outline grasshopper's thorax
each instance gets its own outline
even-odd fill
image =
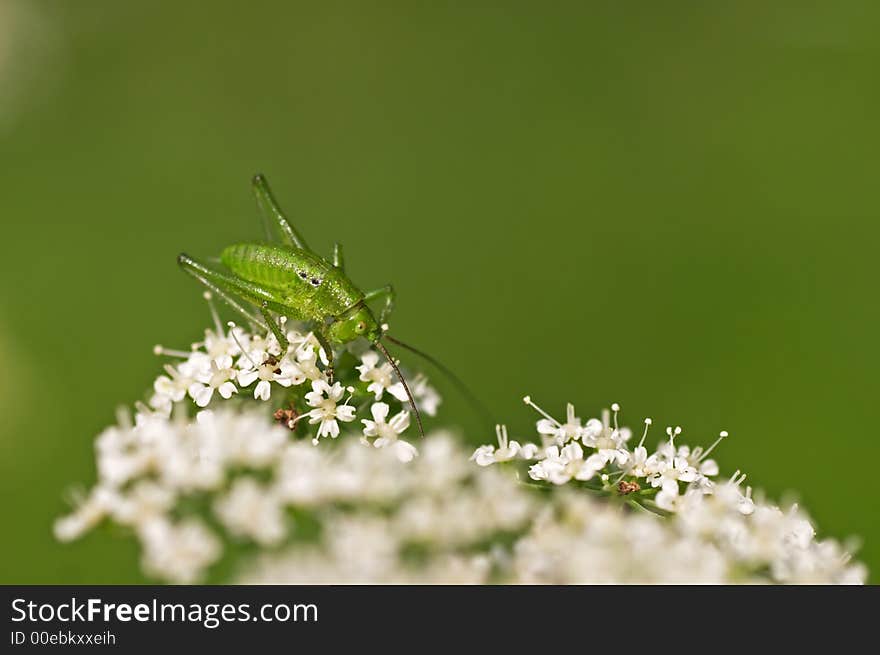
[[[258,284],[269,293],[275,310],[297,320],[321,320],[338,315],[358,302],[363,298],[363,294],[342,271],[312,252],[287,247],[263,244],[243,243],[227,247],[221,255],[221,261],[237,275],[248,281]]]
[[[328,327],[327,336],[332,343],[344,344],[353,341],[359,337],[363,337],[373,343],[381,338],[381,328],[370,310],[366,306],[362,306],[352,313],[334,322]]]

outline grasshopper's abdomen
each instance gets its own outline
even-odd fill
[[[260,285],[274,289],[279,289],[286,286],[297,277],[297,271],[305,267],[297,265],[297,259],[279,248],[251,243],[241,243],[232,245],[224,249],[221,255],[221,262],[240,277]]]
[[[363,293],[338,269],[312,252],[288,247],[254,243],[242,243],[227,247],[221,254],[221,262],[238,276],[271,291],[277,298],[278,303],[290,308],[292,317],[318,320],[337,315],[363,298]]]

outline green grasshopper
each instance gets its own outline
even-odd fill
[[[345,273],[342,246],[336,242],[331,262],[311,250],[301,235],[287,219],[277,203],[265,178],[257,174],[252,181],[252,187],[260,210],[280,237],[281,244],[255,243],[240,243],[229,246],[222,251],[220,260],[228,272],[210,268],[183,253],[178,256],[178,263],[184,270],[223,299],[250,322],[270,329],[285,353],[289,344],[277,315],[309,323],[328,358],[328,376],[333,378],[333,346],[344,345],[362,337],[372,343],[391,365],[403,385],[418,425],[420,434],[424,436],[421,416],[409,387],[396,362],[381,342],[383,338],[413,351],[439,366],[434,359],[386,334],[386,320],[394,308],[395,294],[392,284],[366,293],[361,291]],[[384,298],[378,321],[366,303]],[[259,310],[262,320],[246,309],[238,300],[252,304]]]

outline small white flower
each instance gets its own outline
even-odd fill
[[[516,458],[525,459],[534,459],[540,450],[537,445],[529,443],[522,446],[516,441],[509,441],[506,426],[496,425],[496,436],[499,444],[497,448],[493,445],[485,445],[477,448],[470,459],[480,466],[488,466],[494,463],[509,461]]]
[[[355,420],[355,408],[346,404],[338,405],[344,394],[345,390],[340,383],[336,381],[331,387],[325,380],[317,380],[312,383],[312,391],[305,395],[306,402],[313,408],[308,414],[310,424],[319,424],[318,438],[329,436],[336,438],[341,432],[337,421],[348,422]]]
[[[141,479],[125,492],[114,494],[113,501],[110,505],[110,512],[114,520],[123,525],[130,526],[137,526],[160,517],[172,509],[177,499],[177,492],[153,480]]]
[[[235,357],[241,354],[241,350],[239,346],[229,333],[224,333],[219,325],[219,321],[215,330],[205,329],[205,338],[203,342],[193,344],[193,348],[202,348],[212,360],[213,359],[223,356]]]
[[[250,477],[236,479],[228,492],[214,502],[214,512],[227,529],[236,536],[248,537],[263,545],[274,545],[283,540],[287,533],[286,519],[281,502],[274,490],[266,487]]]
[[[496,449],[494,445],[480,446],[471,456],[471,460],[477,463],[477,466],[488,466],[497,462],[507,462],[516,457],[520,449],[519,441],[508,441],[507,436],[507,425],[495,425],[495,435],[498,440],[498,448]]]
[[[658,507],[667,511],[678,511],[681,501],[685,496],[679,495],[679,489],[677,483],[671,484],[664,484],[661,489],[657,494],[654,499]]]
[[[753,514],[756,508],[756,504],[752,498],[752,488],[747,486],[744,494],[741,487],[746,475],[737,470],[727,483],[718,484],[713,491],[714,496],[722,501],[726,506],[731,507],[741,514],[747,516]]]
[[[627,465],[628,467],[628,475],[630,475],[641,478],[647,477],[649,474],[646,464],[648,459],[647,449],[643,446],[637,446],[633,451]]]
[[[148,573],[162,577],[181,584],[190,584],[199,580],[205,568],[217,560],[222,552],[222,545],[215,535],[198,519],[190,518],[175,524],[164,518],[146,522],[137,528],[144,549],[143,556],[143,566]]]
[[[71,541],[80,537],[101,522],[110,512],[112,507],[115,503],[117,495],[115,490],[107,486],[99,484],[90,491],[89,496],[76,498],[73,512],[56,520],[53,529],[56,538],[62,541]]]
[[[592,418],[588,420],[583,429],[581,437],[584,445],[591,446],[593,441],[600,435],[605,428],[603,422],[596,418]]]
[[[470,460],[475,462],[479,466],[484,467],[496,463],[495,454],[495,446],[490,444],[480,446],[475,450],[470,459]]]
[[[280,362],[272,355],[266,354],[262,363],[257,366],[241,370],[238,374],[238,384],[243,387],[249,386],[255,380],[260,379],[254,390],[254,399],[269,400],[271,396],[271,383],[276,383],[283,387],[288,387],[305,382],[306,376],[298,364],[285,357]]]
[[[685,458],[691,466],[697,469],[702,476],[711,477],[718,475],[719,471],[719,466],[715,460],[707,458],[708,454],[724,439],[728,436],[728,431],[722,431],[719,437],[709,448],[705,450],[701,447],[697,447],[692,450],[686,445],[679,446],[675,455]],[[668,443],[663,446],[669,451],[669,445]]]
[[[374,394],[375,401],[380,401],[385,391],[387,391],[401,402],[406,402],[408,398],[404,387],[396,378],[392,365],[388,362],[384,362],[379,367],[380,355],[371,350],[366,352],[361,356],[362,364],[356,367],[360,374],[359,380],[368,382],[367,391]]]
[[[189,387],[195,380],[195,375],[199,372],[196,367],[182,365],[176,368],[166,363],[164,368],[168,375],[162,375],[156,378],[153,385],[154,394],[150,401],[150,405],[157,409],[164,409],[170,407],[171,403],[181,401],[186,394]]]
[[[239,327],[238,332],[231,330],[231,334],[241,343],[240,351],[240,355],[236,361],[236,367],[241,371],[255,370],[259,364],[268,359],[271,355],[267,348],[268,344],[260,337],[256,335],[246,335]]]
[[[296,358],[305,360],[312,359],[312,355],[315,355],[314,359],[319,360],[325,366],[329,366],[329,359],[326,352],[313,332],[310,332],[304,336],[294,337],[291,341],[291,345],[296,347]]]
[[[400,461],[411,461],[417,454],[415,447],[405,441],[397,439],[410,425],[410,419],[409,412],[405,411],[400,412],[386,422],[390,409],[385,402],[372,403],[371,411],[374,420],[362,419],[364,425],[363,434],[365,438],[375,438],[372,445],[378,448],[391,447]]]
[[[197,376],[197,381],[188,387],[188,393],[198,407],[205,407],[209,404],[215,389],[223,399],[228,399],[239,390],[231,380],[235,377],[235,372],[232,368],[232,358],[228,355],[223,355],[211,361],[210,369]]]
[[[159,397],[166,398],[171,401],[176,402],[182,400],[186,393],[186,387],[183,385],[188,381],[180,378],[174,379],[163,375],[155,379],[154,386],[154,391]]]
[[[584,430],[583,438],[582,440],[585,446],[596,448],[597,454],[601,456],[606,463],[614,462],[618,467],[625,468],[632,454],[626,449],[626,443],[631,437],[631,431],[626,428],[619,429],[604,425],[598,432],[594,430]]]
[[[556,420],[538,408],[538,411],[544,414],[545,418],[540,419],[537,423],[537,430],[540,434],[553,440],[557,445],[561,446],[572,440],[577,440],[581,439],[584,433],[584,428],[581,424],[581,419],[575,415],[575,409],[573,404],[568,403],[566,410],[566,423],[560,423]],[[532,404],[536,409],[537,405]]]
[[[649,479],[652,487],[659,487],[670,492],[674,490],[677,495],[678,492],[678,481],[689,483],[697,480],[699,475],[697,471],[694,467],[690,466],[686,459],[681,457],[676,457],[670,462],[665,459],[658,460],[656,472]]]
[[[433,387],[428,384],[427,379],[424,375],[418,375],[411,386],[413,395],[416,401],[418,408],[425,414],[432,417],[436,416],[441,399],[440,395]],[[389,390],[400,401],[405,403],[405,399],[400,398],[397,389],[393,391]],[[400,387],[399,391],[403,392],[405,397],[405,391],[399,382]]]
[[[323,355],[323,349],[317,350],[309,346],[304,348],[298,348],[295,352],[295,363],[297,368],[305,378],[311,381],[326,380],[326,375],[322,369],[318,366],[318,358],[317,351]]]
[[[545,448],[544,459],[529,468],[529,476],[536,480],[546,480],[557,485],[564,484],[573,478],[578,480],[585,481],[592,479],[605,463],[601,457],[594,454],[584,460],[584,452],[579,443],[573,441],[561,449],[555,445]]]
[[[698,470],[701,475],[707,477],[715,476],[719,474],[719,467],[717,463],[714,459],[706,459],[698,462]]]

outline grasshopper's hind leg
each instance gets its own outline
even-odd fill
[[[224,287],[221,275],[203,266],[182,252],[178,257],[178,263],[184,271],[188,273],[203,285],[213,292],[244,318],[253,330],[260,328],[266,329],[266,325],[257,317],[249,311],[230,294],[234,291],[228,287]]]
[[[310,250],[302,236],[288,221],[273,195],[266,179],[262,174],[256,174],[252,180],[252,188],[256,198],[259,209],[263,216],[271,222],[278,233],[283,243],[304,250]]]
[[[384,297],[385,299],[385,304],[381,310],[379,320],[381,324],[385,324],[393,310],[395,305],[396,295],[393,285],[389,284],[381,288],[366,292],[364,299],[367,302]]]
[[[344,261],[343,248],[341,243],[335,241],[334,245],[333,258],[333,265],[337,268],[344,272]]]

